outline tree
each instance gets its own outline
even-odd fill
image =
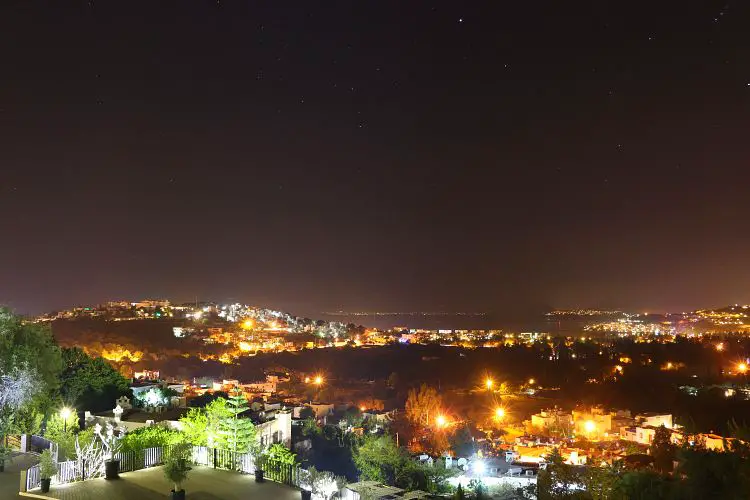
[[[196,446],[207,446],[207,432],[208,418],[204,409],[194,408],[189,408],[186,414],[179,419],[182,426],[182,430],[186,441]]]
[[[405,409],[407,417],[413,424],[427,427],[433,422],[432,420],[438,415],[442,402],[440,397],[435,389],[423,383],[418,390],[412,389],[409,391]]]
[[[454,500],[466,500],[466,497],[462,486],[459,482],[459,484],[453,497]]]
[[[360,473],[360,480],[367,481],[376,481],[388,484],[395,484],[397,472],[402,466],[405,456],[402,450],[398,447],[390,436],[386,435],[382,436],[367,436],[362,444],[354,450],[353,458],[356,466]]]
[[[621,471],[616,467],[598,467],[592,466],[587,468],[583,476],[583,483],[587,492],[593,500],[607,500],[612,498],[615,489],[620,476]]]
[[[292,452],[282,444],[278,443],[274,443],[269,447],[268,452],[268,458],[272,460],[286,464],[292,465],[297,462],[297,458],[296,454]]]
[[[129,381],[101,357],[93,358],[89,356],[79,348],[63,348],[62,353],[63,368],[60,378],[61,382],[60,395],[66,405],[89,410],[93,412],[109,410],[114,407],[115,400],[119,397],[129,393]]]
[[[677,486],[678,497],[688,499],[719,498],[730,500],[738,500],[747,497],[750,490],[750,463],[739,453],[731,451],[723,452],[710,451],[702,449],[683,448],[679,453],[680,464],[677,471],[678,475],[684,478]]]
[[[462,426],[451,435],[448,440],[451,448],[457,457],[469,457],[475,452],[476,447],[470,428],[467,426]]]
[[[241,414],[249,409],[247,399],[239,389],[235,388],[227,402],[228,416],[223,419],[220,426],[227,441],[228,448],[236,453],[247,453],[256,440],[256,431],[251,419],[241,417]]]
[[[39,403],[39,398],[45,398],[48,392],[57,389],[59,382],[58,376],[61,368],[60,350],[55,344],[49,328],[38,324],[24,323],[7,308],[0,308],[0,440],[11,431],[19,411]]]
[[[656,470],[662,473],[672,472],[673,464],[676,454],[676,448],[671,442],[671,431],[662,425],[656,429],[650,449],[650,453],[654,458],[654,466]]]
[[[612,498],[618,499],[637,500],[665,500],[672,497],[670,485],[669,481],[663,476],[653,471],[635,471],[624,473],[615,486]]]
[[[76,434],[79,430],[79,421],[76,413],[72,412],[65,417],[59,412],[55,412],[47,420],[44,436],[48,439],[58,444],[59,448],[59,458],[72,458],[75,451],[75,444]]]
[[[547,465],[546,469],[540,471],[537,480],[537,496],[539,500],[549,500],[578,498],[582,495],[573,492],[582,485],[583,480],[573,466],[564,463],[563,458],[556,447],[551,454],[547,457]]]

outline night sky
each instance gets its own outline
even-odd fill
[[[487,311],[504,314],[574,306],[677,310],[750,301],[750,2],[744,1],[364,1],[328,2],[136,1],[43,2],[4,0],[0,12],[0,301],[28,313],[121,298],[166,297],[178,300],[234,300],[312,315],[326,310]]]

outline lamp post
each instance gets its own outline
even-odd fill
[[[63,420],[64,424],[64,432],[67,432],[67,421],[70,417],[72,413],[71,409],[66,407],[63,407],[60,412],[60,414]]]

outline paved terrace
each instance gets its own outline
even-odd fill
[[[43,495],[38,488],[29,492],[39,498],[49,498],[67,500],[146,500],[171,498],[170,491],[174,486],[165,479],[161,466],[143,470],[119,474],[121,479],[108,481],[103,479],[97,479],[62,485],[52,486],[49,493]],[[299,490],[272,482],[256,483],[253,476],[236,472],[219,470],[208,467],[194,466],[183,486],[188,500],[232,500],[237,499],[300,500]],[[18,492],[18,476],[15,476],[15,496]]]
[[[20,486],[20,471],[28,468],[36,464],[39,460],[38,456],[31,454],[27,454],[15,453],[11,464],[6,462],[4,472],[0,472],[0,499],[9,499],[17,497]]]

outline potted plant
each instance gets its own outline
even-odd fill
[[[57,474],[57,465],[54,460],[50,450],[46,449],[41,453],[39,466],[41,481],[41,491],[45,493],[49,492],[51,480],[52,477]]]
[[[255,441],[250,445],[249,450],[250,455],[253,459],[255,478],[255,482],[264,482],[264,475],[263,464],[266,458],[267,454],[267,449],[260,444],[259,442]]]
[[[174,489],[170,491],[172,500],[185,500],[185,490],[181,487],[183,482],[187,479],[187,475],[191,468],[189,465],[190,445],[186,443],[181,443],[174,446],[171,453],[166,458],[163,468],[165,476],[168,480],[174,484]]]
[[[104,463],[105,467],[105,479],[110,480],[119,479],[119,470],[120,460],[114,458],[121,448],[121,441],[123,433],[120,429],[116,429],[111,423],[107,423],[103,433],[102,428],[98,423],[95,427],[95,432],[101,440],[106,458]]]

